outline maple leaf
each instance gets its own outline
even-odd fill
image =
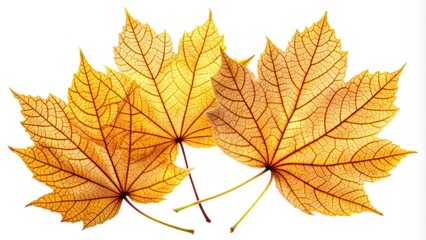
[[[210,12],[208,20],[202,25],[197,27],[189,33],[184,33],[181,39],[177,53],[173,52],[171,40],[167,33],[156,34],[148,24],[142,24],[126,12],[127,20],[119,39],[119,43],[115,50],[115,61],[121,72],[125,73],[135,80],[140,87],[136,92],[140,100],[131,105],[140,119],[133,131],[151,137],[143,141],[144,147],[150,147],[165,143],[181,147],[187,169],[188,164],[184,149],[183,143],[196,147],[210,147],[214,145],[210,124],[204,112],[216,107],[215,98],[210,79],[217,71],[220,65],[220,50],[223,46],[223,37],[219,35]],[[190,174],[189,176],[197,201],[199,198],[192,177]],[[211,222],[203,208],[199,205],[207,222]]]
[[[193,31],[182,36],[177,54],[173,52],[171,40],[167,33],[157,34],[146,24],[142,24],[127,13],[127,21],[120,36],[119,44],[115,49],[115,61],[121,72],[130,76],[139,84],[141,101],[133,106],[146,119],[146,123],[150,126],[143,129],[144,133],[156,136],[164,142],[184,143],[197,147],[209,147],[214,145],[209,121],[204,114],[206,110],[216,107],[214,92],[211,87],[210,77],[219,70],[220,60],[220,50],[223,46],[223,37],[219,35],[210,14],[208,19],[203,25],[196,27]],[[150,102],[148,106],[142,106],[146,102]]]
[[[117,214],[123,200],[127,202],[136,210],[143,215],[162,224],[184,231],[193,232],[193,230],[177,227],[148,216],[133,205],[128,198],[136,202],[143,203],[158,202],[188,175],[188,171],[173,165],[176,149],[170,144],[160,144],[146,149],[140,142],[141,134],[133,130],[139,120],[130,104],[138,100],[133,93],[137,84],[124,74],[107,69],[107,74],[95,71],[89,64],[82,53],[79,71],[75,74],[68,94],[69,104],[51,94],[47,99],[14,93],[22,108],[22,113],[25,119],[22,123],[36,145],[22,149],[10,148],[21,157],[37,179],[52,188],[52,192],[28,204],[40,207],[62,214],[63,221],[72,222],[83,221],[84,229],[104,222]],[[118,94],[126,96],[127,102],[117,98]]]
[[[249,210],[255,205],[274,179],[279,191],[292,205],[306,213],[311,214],[315,211],[328,215],[348,215],[365,211],[381,214],[370,203],[362,185],[367,181],[373,182],[389,175],[389,171],[395,167],[403,157],[412,152],[403,149],[387,140],[380,139],[376,136],[399,110],[394,104],[397,83],[402,69],[391,73],[378,73],[370,74],[366,71],[357,75],[347,82],[343,80],[345,74],[347,53],[340,50],[340,41],[335,36],[325,16],[301,33],[297,31],[290,42],[286,51],[279,50],[268,38],[266,47],[258,63],[258,79],[245,67],[222,53],[222,66],[212,80],[218,104],[217,108],[207,112],[214,131],[214,137],[218,146],[227,154],[243,164],[265,170],[237,187],[207,199],[212,199],[238,188],[268,171],[271,171],[271,178],[265,189]],[[231,228],[232,232],[242,219],[242,218]],[[193,204],[174,210],[179,211]]]

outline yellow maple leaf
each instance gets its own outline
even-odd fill
[[[393,104],[401,71],[370,74],[366,71],[357,75],[347,82],[343,80],[345,74],[347,53],[340,50],[340,40],[335,38],[334,30],[330,28],[326,16],[302,32],[296,32],[285,51],[280,50],[268,38],[266,47],[258,63],[258,79],[245,67],[222,53],[222,64],[220,70],[212,79],[218,105],[216,109],[206,112],[214,130],[214,137],[218,146],[227,154],[243,164],[265,170],[234,189],[240,187],[268,171],[272,173],[268,185],[256,201],[255,204],[274,180],[279,191],[292,205],[309,214],[315,211],[328,215],[348,215],[365,211],[381,214],[370,203],[362,185],[367,181],[373,182],[389,175],[389,171],[395,167],[403,157],[412,152],[403,149],[387,140],[379,139],[377,135],[396,113],[399,109]],[[231,228],[232,232],[242,219],[242,218]],[[192,204],[175,210],[182,210]]]
[[[210,125],[207,118],[203,113],[207,110],[216,107],[214,94],[211,86],[210,77],[219,70],[220,60],[220,50],[223,46],[223,37],[219,35],[210,15],[207,21],[201,26],[196,27],[192,32],[184,34],[180,41],[178,53],[173,52],[171,40],[167,33],[157,34],[146,24],[142,24],[127,13],[127,21],[120,36],[119,44],[115,49],[115,59],[120,71],[130,76],[140,85],[142,102],[134,107],[146,117],[146,124],[154,126],[143,129],[149,134],[155,135],[167,142],[184,142],[189,145],[199,147],[208,147],[214,145]],[[141,106],[145,102],[149,102],[149,106]]]
[[[22,123],[36,145],[22,149],[10,148],[21,157],[37,179],[52,188],[52,192],[28,204],[44,208],[62,214],[63,221],[72,222],[82,221],[85,228],[99,224],[115,216],[118,212],[123,199],[141,214],[162,224],[188,232],[194,231],[174,226],[151,217],[142,212],[133,205],[128,198],[136,202],[143,203],[158,202],[188,175],[188,171],[175,166],[171,157],[176,155],[176,149],[170,144],[162,144],[145,149],[139,142],[139,134],[131,132],[138,118],[133,116],[131,103],[138,100],[133,97],[132,93],[137,85],[125,75],[109,69],[106,75],[92,69],[81,52],[81,61],[79,70],[74,76],[73,82],[68,94],[69,104],[52,95],[45,99],[14,93],[22,108],[22,113],[25,119]],[[119,99],[117,93],[127,96],[128,102]]]
[[[196,147],[209,147],[214,145],[210,124],[203,112],[216,107],[214,92],[211,87],[210,77],[220,68],[220,51],[223,47],[223,37],[219,35],[210,14],[206,22],[189,33],[185,33],[181,39],[178,52],[174,54],[170,38],[166,32],[158,35],[147,25],[134,20],[126,10],[126,23],[119,37],[119,43],[115,50],[115,59],[121,73],[108,68],[106,74],[94,70],[81,52],[81,62],[68,93],[69,105],[52,95],[47,99],[36,98],[15,94],[23,108],[22,113],[26,117],[24,124],[36,145],[26,149],[11,149],[20,155],[34,173],[36,178],[51,186],[57,186],[51,182],[60,182],[53,192],[30,204],[53,210],[62,214],[65,221],[83,221],[85,228],[101,223],[115,215],[123,199],[129,202],[127,197],[138,202],[156,202],[162,200],[162,196],[170,192],[189,172],[173,165],[180,145],[188,168],[183,142]],[[58,177],[57,173],[44,176],[43,172],[52,167],[73,176],[71,181]],[[78,181],[92,181],[96,186],[81,187],[74,178],[82,178]],[[189,174],[197,200],[198,196],[190,174]],[[200,205],[206,220],[210,220]],[[241,62],[247,65],[250,59]],[[171,226],[186,231],[193,231]],[[88,190],[93,194],[85,194]],[[66,192],[66,196],[60,195]]]
[[[159,144],[166,143],[181,147],[187,168],[188,166],[183,143],[196,147],[210,147],[214,145],[210,124],[204,112],[216,107],[215,98],[210,79],[217,71],[220,65],[220,49],[224,48],[223,37],[219,35],[210,13],[208,20],[202,25],[197,27],[192,31],[182,36],[177,53],[173,52],[171,40],[167,33],[156,34],[147,24],[142,24],[126,12],[127,20],[119,39],[119,43],[115,50],[115,61],[121,72],[125,73],[135,80],[140,87],[135,92],[140,100],[132,105],[140,120],[134,130],[146,136],[142,144],[148,148]],[[190,178],[197,200],[198,196],[191,175]],[[211,221],[199,205],[207,221]]]

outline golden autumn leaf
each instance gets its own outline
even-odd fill
[[[189,172],[173,165],[180,145],[188,168],[183,142],[193,147],[209,147],[214,145],[210,124],[203,112],[216,107],[214,92],[211,87],[210,77],[220,68],[220,51],[223,47],[223,37],[219,35],[210,14],[206,22],[181,38],[178,53],[173,52],[171,40],[167,33],[156,34],[148,24],[142,24],[136,20],[126,11],[126,23],[119,37],[119,43],[115,49],[115,59],[121,73],[108,68],[106,74],[94,70],[89,64],[82,53],[79,71],[75,74],[72,85],[68,93],[68,104],[55,97],[51,96],[47,99],[36,98],[15,94],[23,109],[22,113],[26,119],[23,123],[36,145],[26,149],[11,149],[21,156],[38,179],[52,187],[54,192],[30,204],[40,206],[61,213],[65,221],[83,221],[86,228],[114,217],[123,199],[129,202],[126,196],[137,202],[158,202],[177,185]],[[43,173],[52,167],[62,174],[62,170],[73,176],[69,183],[67,176],[63,182],[56,172],[47,175]],[[74,175],[78,178],[92,182],[96,185],[82,188],[74,179]],[[198,196],[191,175],[189,175],[197,200]],[[203,208],[199,205],[207,221],[210,221]],[[251,59],[240,61],[246,65]],[[85,188],[93,194],[84,194]],[[63,188],[67,188],[66,197],[61,195],[65,192]],[[60,181],[59,187],[51,183]],[[81,205],[74,204],[70,197]],[[61,203],[67,201],[69,206]],[[79,209],[84,211],[78,214]]]
[[[140,100],[133,94],[138,85],[126,75],[109,69],[107,74],[95,71],[89,64],[81,52],[81,62],[68,93],[69,104],[51,94],[47,99],[14,93],[22,108],[22,113],[25,119],[22,123],[35,145],[22,149],[10,148],[22,158],[37,180],[49,186],[54,191],[28,204],[60,213],[63,221],[72,222],[83,221],[84,229],[104,222],[117,214],[123,200],[127,202],[141,214],[155,221],[177,229],[189,232],[194,231],[173,226],[153,218],[138,210],[128,199],[141,203],[158,202],[188,175],[188,171],[174,165],[176,150],[172,144],[159,144],[146,149],[140,141],[143,136],[134,129],[139,119],[130,104]],[[126,97],[127,102],[117,98],[118,94]]]
[[[135,80],[139,87],[134,92],[140,100],[131,104],[139,120],[133,131],[149,137],[145,137],[141,144],[148,148],[161,144],[167,143],[173,147],[181,146],[187,169],[188,165],[183,143],[195,147],[209,147],[214,145],[210,124],[204,112],[216,107],[215,98],[210,79],[217,71],[220,65],[220,50],[224,48],[223,37],[219,35],[216,27],[213,22],[211,12],[206,22],[189,33],[184,33],[180,41],[177,54],[173,52],[171,39],[167,33],[156,34],[148,24],[142,24],[126,12],[127,20],[119,37],[119,43],[115,50],[115,61],[120,70]],[[190,178],[197,201],[198,197],[191,175]],[[199,205],[207,221],[210,222],[201,205]],[[125,95],[117,95],[125,100]]]
[[[216,107],[214,94],[211,88],[210,77],[216,73],[220,64],[220,50],[223,46],[223,37],[219,35],[210,14],[208,19],[203,25],[196,27],[193,31],[182,36],[177,54],[173,52],[171,40],[167,33],[156,34],[147,24],[142,24],[127,13],[127,20],[119,39],[119,43],[115,50],[115,61],[121,72],[127,74],[137,82],[140,87],[141,103],[149,102],[149,106],[137,105],[132,105],[145,119],[145,124],[149,126],[143,129],[144,133],[156,136],[160,141],[177,143],[184,142],[189,145],[197,147],[209,147],[214,145],[209,121],[203,113],[207,110]],[[155,146],[157,142],[153,141]]]
[[[258,200],[274,180],[279,191],[292,205],[309,214],[315,211],[328,215],[348,215],[365,211],[381,214],[370,203],[363,187],[365,181],[373,182],[389,175],[389,171],[395,167],[403,157],[412,152],[403,149],[387,140],[379,139],[377,135],[399,110],[394,104],[397,83],[402,69],[391,73],[378,73],[371,74],[366,71],[355,76],[349,82],[344,82],[347,53],[342,51],[340,45],[328,23],[326,15],[301,33],[297,31],[285,51],[280,50],[268,38],[266,47],[258,62],[258,78],[245,67],[222,53],[222,64],[220,70],[212,79],[218,105],[216,109],[206,112],[214,131],[214,137],[218,146],[231,157],[248,166],[266,169],[245,183],[267,172],[271,172],[270,181]],[[241,219],[231,229],[235,229]]]

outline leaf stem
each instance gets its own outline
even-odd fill
[[[243,215],[230,229],[231,234],[233,232],[239,224],[253,208],[258,202],[262,197],[268,189],[272,182],[273,178],[272,174],[271,173],[270,179],[268,183],[265,188],[255,201],[250,207]]]
[[[176,212],[178,212],[185,209],[190,207],[215,198],[219,197],[235,190],[243,186],[257,178],[264,174],[264,173],[268,171],[268,169],[264,169],[263,171],[253,177],[238,185],[221,193],[215,195],[189,204],[184,206],[173,209]]]
[[[199,201],[200,200],[194,183],[191,173],[189,173],[189,177],[193,190],[194,193],[197,201]],[[210,223],[211,221],[211,220],[208,216],[203,207],[201,203],[198,204],[198,205],[206,221]],[[188,169],[189,167],[185,151],[182,142],[179,142],[180,147],[181,147],[185,163],[186,168]]]
[[[156,222],[161,224],[172,228],[175,229],[189,233],[194,234],[194,230],[192,229],[187,229],[183,228],[173,225],[167,223],[159,220],[150,216],[146,214],[140,210],[135,206],[132,203],[126,196],[124,199],[133,209],[134,209],[139,213],[144,216]]]

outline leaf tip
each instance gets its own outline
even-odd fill
[[[409,151],[408,150],[406,154],[408,155],[411,154],[416,154],[419,152],[415,151],[410,151],[412,150]]]
[[[270,38],[266,36],[265,36],[267,43],[271,42]]]
[[[115,71],[110,67],[105,65],[103,66],[107,73],[111,73]]]
[[[11,88],[9,88],[9,89],[15,98],[16,99],[20,100],[18,99],[21,98],[23,95],[15,91]]]
[[[381,216],[384,216],[384,214],[377,210],[376,210],[373,212]]]
[[[321,25],[326,26],[328,25],[328,13],[326,10],[324,14],[317,23],[314,23],[314,25],[319,25],[317,24]]]
[[[207,118],[208,118],[210,122],[213,122],[215,118],[215,112],[217,112],[217,108],[213,109],[210,110],[204,112],[206,113],[204,113]]]
[[[82,62],[86,61],[86,58],[84,54],[82,49],[80,48],[79,47],[80,61]]]
[[[6,146],[13,152],[17,151],[16,150],[16,149],[10,146]]]
[[[125,12],[126,18],[132,18],[132,17],[130,13],[126,7],[124,8]]]
[[[208,20],[211,21],[212,21],[212,11],[209,7],[209,13]]]
[[[400,69],[398,70],[401,72],[402,72],[407,64],[408,63],[404,63]]]
[[[14,96],[17,94],[10,86],[9,89]]]
[[[391,74],[396,76],[399,77],[405,68],[407,64],[408,63],[404,63],[400,68],[392,72],[391,73]]]
[[[248,67],[248,66],[251,61],[255,56],[255,54],[254,54],[248,58],[241,61],[239,62],[246,67]]]
[[[125,8],[126,22],[127,25],[131,23],[134,19],[130,13],[127,9],[128,8]]]
[[[34,206],[34,202],[35,201],[31,202],[25,205],[25,207],[27,207]]]
[[[276,48],[275,44],[273,43],[269,37],[266,37],[266,45],[267,47],[265,48],[270,48],[271,47]]]
[[[224,48],[220,48],[220,54],[223,61],[226,56],[227,58],[226,52],[225,54],[225,49]]]
[[[220,49],[221,63],[222,67],[228,68],[226,67],[224,67],[231,64],[234,60],[229,56],[228,56],[223,48]],[[219,74],[218,72],[217,74]]]

